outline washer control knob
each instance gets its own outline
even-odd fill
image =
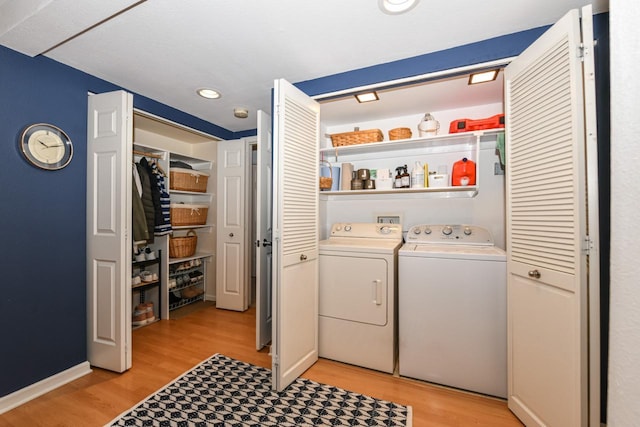
[[[451,235],[453,230],[452,231],[452,227],[447,225],[443,227],[442,232],[445,235]]]
[[[351,231],[352,228],[351,225],[345,225],[344,228],[344,230],[348,232]]]
[[[422,232],[421,231],[419,227],[417,227],[413,229],[413,233],[417,235],[418,235]]]
[[[342,226],[338,225],[335,227],[335,231],[340,231],[342,230]]]
[[[467,235],[467,236],[472,234],[472,229],[470,227],[466,226],[465,226],[464,230],[464,234]]]
[[[432,233],[432,231],[430,227],[425,227],[424,232],[424,233],[428,235]]]

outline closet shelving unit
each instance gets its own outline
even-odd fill
[[[210,208],[214,206],[215,196],[208,191],[212,186],[212,174],[213,166],[212,162],[190,156],[171,154],[170,159],[190,165],[193,170],[209,173],[209,180],[207,187],[207,192],[199,192],[169,189],[171,203],[210,205],[206,223],[201,225],[173,226],[174,231],[184,234],[189,230],[194,230],[198,236],[198,243],[195,254],[189,257],[169,259],[169,280],[177,279],[191,273],[200,273],[197,280],[189,279],[170,289],[169,292],[173,292],[174,298],[170,297],[168,310],[171,311],[189,304],[203,300],[205,296],[207,271],[206,260],[213,257],[213,251],[202,249],[200,242],[201,236],[214,230],[214,225],[212,221],[215,217],[215,210]],[[202,293],[189,297],[185,297],[185,291],[197,289]],[[185,270],[180,267],[195,260],[199,264]],[[175,300],[176,294],[180,295],[179,300]]]
[[[178,190],[172,190],[170,180],[170,162],[176,160],[188,164],[195,170],[208,173],[212,177],[214,173],[214,161],[203,159],[173,151],[170,149],[158,148],[147,144],[133,143],[134,161],[138,161],[144,155],[157,163],[165,174],[165,189],[169,194],[171,203],[199,204],[208,205],[209,209],[207,223],[203,225],[183,226],[172,226],[174,236],[184,236],[188,230],[193,229],[198,236],[198,240],[195,254],[189,257],[177,258],[164,257],[161,262],[163,271],[169,272],[160,278],[160,317],[164,319],[170,318],[170,311],[197,301],[205,300],[205,291],[208,283],[207,265],[214,255],[215,241],[215,226],[213,222],[215,218],[215,194]],[[193,268],[201,273],[198,280],[190,284],[169,288],[169,280],[175,278],[179,275],[177,270],[180,265],[193,260],[199,260],[198,266]],[[169,255],[169,236],[155,236],[154,242],[148,246],[153,250],[158,250]],[[176,294],[180,296],[180,291],[195,286],[202,290],[201,294],[188,298],[179,297],[179,301],[175,302]],[[213,188],[210,181],[207,188]],[[169,294],[174,292],[174,298]]]
[[[393,165],[407,164],[409,173],[416,159],[423,164],[427,163],[430,170],[437,170],[439,164],[449,165],[464,156],[476,162],[476,167],[479,168],[479,153],[481,142],[495,139],[497,134],[502,133],[504,128],[487,130],[378,142],[336,147],[327,147],[319,150],[321,160],[327,161],[333,166],[338,166],[342,163],[352,163],[355,170],[364,168],[369,169],[387,168],[394,170]],[[321,191],[320,195],[324,197],[328,196],[342,198],[350,196],[359,196],[424,194],[436,197],[474,197],[479,191],[480,183],[478,178],[475,186],[459,186],[389,189]]]
[[[154,314],[157,322],[161,319],[162,296],[161,286],[162,280],[162,251],[158,249],[158,253],[155,259],[151,260],[137,261],[133,261],[132,266],[132,271],[136,272],[140,272],[145,270],[149,267],[157,266],[157,270],[158,280],[154,280],[149,282],[142,282],[138,284],[132,284],[132,291],[139,294],[139,303],[144,303],[147,299],[146,292],[154,288],[157,288],[158,302],[157,308],[154,304]],[[151,324],[147,323],[148,324],[132,327],[135,329]]]

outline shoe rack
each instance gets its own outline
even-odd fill
[[[154,255],[142,253],[142,257],[139,257],[132,262],[132,311],[134,318],[132,322],[134,329],[140,327],[145,326],[161,319],[162,295],[161,289],[162,277],[162,251],[158,250],[150,253]],[[148,304],[147,314],[143,320],[136,312],[136,307],[142,304]]]
[[[204,299],[205,291],[205,263],[200,257],[188,260],[170,264],[168,277],[169,299],[169,309],[170,311]]]

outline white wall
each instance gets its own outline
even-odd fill
[[[611,186],[610,327],[607,425],[617,427],[635,426],[640,423],[640,265],[638,258],[640,237],[640,229],[637,224],[640,193],[634,167],[640,160],[640,106],[638,102],[640,67],[640,10],[637,0],[610,0],[611,95]]]

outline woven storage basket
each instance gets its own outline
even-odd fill
[[[193,230],[189,230],[184,237],[179,237],[169,236],[169,254],[170,258],[182,258],[192,256],[195,254],[197,242],[197,233]]]
[[[205,225],[206,223],[209,206],[208,205],[192,204],[184,204],[181,203],[177,204],[170,204],[170,210],[171,226],[184,226]]]
[[[209,175],[207,173],[195,170],[183,168],[171,168],[169,181],[170,183],[170,189],[175,190],[199,192],[206,192]]]
[[[379,129],[371,129],[369,130],[356,130],[352,132],[339,133],[330,135],[334,147],[354,145],[368,143],[383,141],[383,132]]]
[[[392,140],[408,139],[412,137],[412,132],[410,128],[402,127],[400,128],[395,128],[390,130],[389,133],[389,139]]]

